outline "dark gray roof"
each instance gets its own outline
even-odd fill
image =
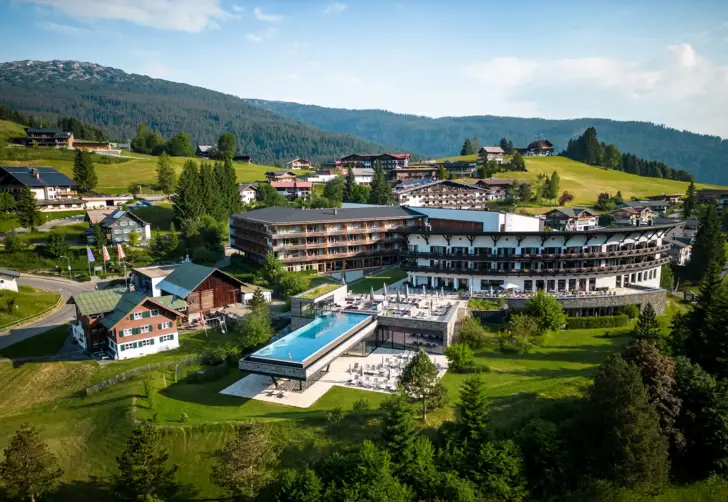
[[[666,239],[669,243],[675,247],[685,248],[690,246],[690,245],[686,243],[679,240],[671,239]]]
[[[591,210],[587,208],[581,207],[559,207],[561,208],[556,208],[545,214],[547,214],[553,211],[559,212],[571,218],[575,218],[576,217],[583,212],[585,212],[591,216],[598,216],[598,214]]]
[[[617,204],[617,207],[662,207],[669,206],[669,203],[667,201],[659,200],[646,200],[644,201],[623,201]]]
[[[108,228],[112,226],[121,219],[125,216],[129,217],[135,220],[143,226],[149,224],[143,220],[137,215],[130,211],[119,210],[113,212],[107,216],[102,219],[98,224],[103,228]]]
[[[419,184],[406,187],[402,189],[399,193],[402,194],[442,184],[446,184],[452,186],[461,187],[474,190],[475,191],[486,192],[490,191],[488,189],[483,187],[472,184],[464,183],[451,180],[438,180],[429,183]]]
[[[17,183],[31,187],[58,186],[77,186],[76,182],[58,171],[54,168],[50,167],[5,166],[0,166],[0,183],[7,184]],[[36,171],[40,177],[35,178]]]
[[[184,263],[175,269],[172,273],[168,275],[156,286],[161,290],[184,299],[209,276],[217,271],[225,275],[238,283],[242,286],[244,283],[224,272],[217,269],[192,263]]]
[[[14,277],[20,277],[20,273],[16,271],[7,269],[0,269],[0,275],[2,275]]]
[[[71,198],[63,198],[59,199],[51,199],[37,200],[36,203],[39,206],[54,206],[58,205],[79,204],[83,204],[83,201],[81,199]]]
[[[268,207],[234,215],[233,218],[249,220],[272,224],[325,222],[366,220],[388,218],[405,218],[420,214],[398,206],[373,206],[368,208],[345,208],[303,209],[287,207]]]

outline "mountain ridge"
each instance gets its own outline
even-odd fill
[[[72,116],[87,123],[104,128],[112,138],[124,140],[134,137],[138,124],[145,123],[169,137],[181,131],[189,133],[194,144],[215,144],[221,133],[232,132],[238,136],[238,150],[252,156],[256,162],[266,163],[283,162],[296,157],[305,157],[317,163],[359,151],[384,152],[386,147],[345,134],[327,131],[305,124],[253,105],[239,97],[199,87],[126,72],[119,69],[86,62],[58,60],[48,61],[24,60],[0,64],[0,102],[24,113],[45,117]]]

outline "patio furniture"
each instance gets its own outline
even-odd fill
[[[280,391],[277,395],[278,398],[283,398],[285,397],[285,393],[284,391]]]

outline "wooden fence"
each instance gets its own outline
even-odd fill
[[[195,354],[182,359],[176,360],[149,364],[137,367],[114,376],[99,383],[86,388],[85,390],[86,396],[91,395],[110,386],[114,385],[139,374],[148,372],[156,369],[173,367],[178,365],[182,367],[200,363],[203,359],[202,354]]]

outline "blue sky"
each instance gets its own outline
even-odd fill
[[[273,1],[223,0],[0,0],[0,61],[67,59],[87,61],[155,77],[197,85],[247,98],[283,100],[345,108],[373,108],[431,116],[486,114],[554,118],[591,117],[649,121],[728,138],[728,1],[535,2],[525,1],[492,2],[465,0],[434,1],[324,0]]]

